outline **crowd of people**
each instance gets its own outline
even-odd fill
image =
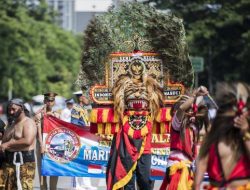
[[[160,190],[187,190],[192,189],[199,190],[206,172],[209,177],[209,185],[207,189],[240,189],[245,190],[250,189],[250,129],[249,125],[250,93],[249,87],[245,84],[241,83],[228,84],[222,83],[216,91],[215,98],[218,105],[216,116],[214,117],[209,116],[209,108],[205,99],[209,94],[208,90],[203,86],[193,90],[187,90],[173,106],[171,110],[172,117],[171,126],[171,133],[170,152],[165,176],[162,184]],[[0,149],[0,189],[12,190],[15,189],[33,189],[33,185],[35,176],[36,164],[39,172],[40,188],[43,190],[49,189],[54,190],[57,188],[58,176],[50,176],[48,185],[46,176],[41,176],[41,158],[45,151],[42,135],[43,127],[43,115],[51,115],[74,124],[84,126],[90,125],[88,118],[89,111],[91,110],[91,105],[88,99],[80,91],[75,93],[78,103],[75,103],[72,97],[66,100],[66,108],[60,113],[53,111],[56,94],[51,92],[44,94],[44,107],[31,117],[25,107],[22,99],[16,98],[9,101],[7,111],[8,123],[0,122],[0,138],[1,142]],[[76,188],[80,190],[82,186],[87,186],[91,189],[98,189],[91,185],[89,178],[82,178],[76,177]],[[153,189],[153,183],[149,180],[150,176],[143,171],[143,167],[138,164],[138,170],[144,175],[143,179],[147,177],[150,182],[144,187],[147,189]],[[198,153],[197,146],[200,141],[200,132],[205,129],[205,137]],[[145,185],[139,183],[140,188]],[[151,166],[149,161],[146,166]],[[135,183],[133,180],[128,183]],[[134,189],[132,184],[130,189]]]
[[[72,97],[66,100],[66,108],[60,112],[52,110],[55,103],[55,98],[57,94],[53,92],[44,93],[44,107],[31,116],[26,108],[23,100],[18,98],[13,99],[8,102],[7,109],[7,115],[8,121],[7,125],[0,119],[0,189],[12,190],[17,189],[33,189],[36,167],[37,166],[41,190],[46,190],[48,189],[53,190],[57,189],[58,176],[41,176],[41,159],[46,150],[45,149],[43,141],[43,119],[44,115],[50,115],[63,120],[67,122],[76,124],[84,127],[85,126],[89,125],[88,117],[88,113],[91,108],[88,99],[84,96],[82,90],[75,93],[78,103],[75,103]],[[76,179],[76,189],[83,189],[96,190],[97,188],[92,186],[91,183],[90,178],[85,177]],[[49,183],[46,182],[48,178]]]

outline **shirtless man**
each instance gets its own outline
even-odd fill
[[[37,132],[34,121],[25,115],[25,111],[24,102],[20,99],[14,99],[9,102],[8,109],[8,114],[13,120],[12,124],[7,127],[4,134],[0,148],[0,152],[4,152],[5,156],[5,160],[3,164],[4,181],[5,187],[4,189],[9,190],[21,189],[24,190],[33,190],[33,182],[35,175],[35,154],[34,152],[36,141],[35,142]]]
[[[59,118],[60,116],[60,114],[54,111],[52,111],[52,109],[55,104],[55,96],[58,94],[51,92],[49,92],[44,94],[44,102],[45,106],[40,110],[36,113],[34,119],[38,130],[37,135],[38,140],[37,145],[36,151],[37,157],[37,164],[39,176],[40,184],[40,189],[43,190],[47,190],[48,188],[47,181],[47,177],[45,176],[41,176],[41,155],[44,154],[45,150],[42,138],[43,128],[43,117],[45,114],[54,116],[55,117]],[[51,190],[56,190],[57,186],[58,178],[58,176],[51,176],[50,179],[50,185],[49,185]]]

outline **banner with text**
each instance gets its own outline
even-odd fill
[[[81,176],[98,178],[99,177],[105,177],[106,169],[110,151],[110,147],[113,135],[100,135],[98,136],[91,133],[84,127],[80,127],[74,124],[68,123],[51,116],[45,116],[44,119],[43,138],[45,145],[46,152],[43,156],[42,161],[42,175],[47,176],[76,176],[81,177]],[[169,151],[169,134],[153,134],[152,139],[152,160],[151,173],[152,179],[162,179],[165,173]]]

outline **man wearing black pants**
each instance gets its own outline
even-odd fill
[[[150,175],[151,158],[151,154],[142,154],[141,158],[138,160],[136,170],[134,171],[135,173],[135,175],[133,175],[131,180],[129,182],[124,189],[133,189],[135,185],[135,177],[138,179],[136,180],[138,184],[137,185],[139,186],[140,190],[147,189],[153,189],[154,183],[154,181],[147,179],[150,179]]]

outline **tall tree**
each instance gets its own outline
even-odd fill
[[[208,0],[193,1],[189,0],[185,1],[181,0],[170,0],[166,1],[158,0],[149,0],[148,3],[153,1],[157,8],[171,10],[174,14],[183,18],[189,41],[190,50],[192,55],[203,56],[205,59],[206,71],[200,74],[201,82],[207,84],[212,88],[216,81],[229,81],[242,80],[250,83],[250,70],[247,68],[249,64],[250,42],[250,0],[232,0],[228,1]]]
[[[24,1],[4,0],[0,2],[0,39],[1,43],[0,50],[0,81],[2,88],[0,92],[0,99],[7,99],[8,85],[8,81],[13,81],[13,95],[23,97],[27,99],[34,95],[42,93],[48,90],[56,91],[58,93],[65,96],[69,96],[73,88],[73,84],[79,69],[80,63],[80,46],[78,42],[78,38],[69,32],[64,31],[51,23],[47,18],[48,18],[46,11],[42,14],[38,5],[32,11],[30,6]],[[39,10],[39,12],[34,13],[35,10]]]

